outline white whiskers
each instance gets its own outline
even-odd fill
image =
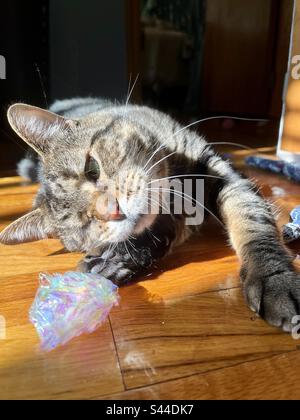
[[[132,88],[131,88],[127,97],[126,104],[125,102],[125,107],[127,107],[131,98],[133,92],[137,83],[139,78],[139,74],[138,74],[133,84]],[[130,77],[130,82],[131,84],[131,75]],[[130,84],[128,85],[130,86]]]
[[[200,123],[212,120],[223,119],[230,119],[243,121],[254,122],[267,122],[270,120],[264,119],[255,119],[238,117],[226,116],[213,116],[215,117],[210,117],[198,120],[189,124],[184,127],[181,128],[174,133],[172,135],[170,138],[175,136],[188,129]],[[254,150],[249,147],[237,143],[229,142],[214,142],[212,143],[207,143],[207,145],[230,145],[234,146],[239,147],[246,150]],[[158,152],[164,148],[168,147],[167,146],[164,142],[153,154],[147,162],[144,168],[144,170]],[[146,172],[148,173],[157,165],[155,164]],[[157,163],[157,164],[161,163],[164,159],[158,162]],[[171,153],[168,157],[172,156],[172,154]],[[175,151],[174,154],[176,153]]]
[[[146,172],[146,174],[149,174],[152,170],[153,169],[158,165],[170,157],[176,154],[177,152],[175,151],[171,153],[161,159],[150,167]]]
[[[165,180],[169,180],[181,178],[196,177],[200,177],[198,178],[204,177],[216,179],[226,179],[223,177],[206,174],[188,174],[187,172],[187,174],[172,176],[158,179],[152,180],[149,183],[148,181],[148,185],[153,183],[158,182]]]
[[[146,169],[148,165],[152,160],[157,153],[164,148],[166,148],[166,145],[165,144],[161,144],[154,152],[148,160],[144,167],[143,166],[143,170],[147,170]]]
[[[228,142],[209,142],[208,145],[228,145],[243,149],[251,151],[255,150],[254,149],[245,145],[239,144],[240,143]]]

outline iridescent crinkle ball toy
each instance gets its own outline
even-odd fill
[[[36,328],[41,340],[41,345],[43,350],[48,351],[52,350],[58,346],[63,345],[72,339],[84,333],[92,333],[104,322],[113,306],[118,304],[119,300],[118,289],[112,282],[99,275],[87,274],[74,272],[70,272],[63,275],[59,274],[52,275],[40,274],[40,287],[30,311],[30,319]]]

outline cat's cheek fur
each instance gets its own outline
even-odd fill
[[[156,219],[157,215],[153,214],[146,214],[142,216],[141,216],[134,229],[134,234],[140,235],[141,234],[147,229],[150,229],[151,227],[154,223]]]

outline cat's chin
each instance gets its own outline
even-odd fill
[[[127,241],[132,235],[137,236],[142,234],[146,229],[151,227],[156,219],[156,215],[142,215],[137,218],[133,219],[127,218],[123,221],[117,222],[108,222],[109,231],[110,231],[108,243],[115,243]]]
[[[143,233],[146,229],[151,227],[156,219],[157,216],[154,214],[151,214],[147,215],[142,215],[138,220],[134,228],[133,234],[139,235]]]

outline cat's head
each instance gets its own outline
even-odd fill
[[[78,120],[67,119],[42,109],[22,104],[15,104],[8,110],[8,119],[15,132],[32,148],[38,153],[41,159],[40,175],[41,187],[34,202],[34,210],[10,225],[0,235],[0,242],[10,244],[33,241],[51,237],[59,238],[68,250],[91,251],[102,244],[120,242],[126,240],[131,236],[139,235],[155,221],[156,216],[148,213],[148,203],[149,197],[147,188],[151,178],[159,178],[166,175],[167,169],[164,164],[157,165],[149,173],[149,159],[157,146],[150,133],[138,124],[131,121],[122,113],[101,111]],[[161,156],[160,151],[153,162],[158,161]]]

